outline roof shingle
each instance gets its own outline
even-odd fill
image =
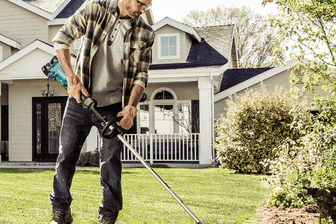
[[[63,18],[67,18],[73,15],[81,6],[85,1],[86,0],[71,0],[67,6],[58,14],[56,18],[58,19]]]
[[[22,1],[32,5],[45,11],[52,14],[62,5],[65,0],[51,0],[53,1],[47,0],[22,0]]]
[[[257,68],[237,69],[229,69],[225,71],[223,76],[222,81],[219,92],[221,92],[234,86],[247,80],[264,72],[272,68],[270,67],[268,68]]]

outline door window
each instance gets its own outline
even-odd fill
[[[37,97],[33,99],[33,161],[56,161],[58,155],[59,149],[59,138],[62,118],[67,98],[68,97]]]

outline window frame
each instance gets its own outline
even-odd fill
[[[172,105],[173,107],[173,113],[175,114],[179,114],[178,111],[178,107],[181,103],[186,105],[191,109],[192,104],[190,100],[178,100],[176,93],[172,90],[173,89],[162,87],[164,88],[159,88],[154,91],[151,95],[150,101],[148,101],[142,102],[138,104],[138,115],[140,115],[140,105],[148,105],[149,112],[148,113],[149,130],[147,134],[155,134],[155,106],[158,105]],[[173,95],[173,99],[166,99],[154,100],[155,97],[157,93],[162,92],[160,91],[165,91],[169,92]],[[187,131],[182,131],[183,127],[181,125],[174,121],[173,134],[185,134],[186,132]],[[141,129],[140,120],[141,120],[140,116],[138,116],[137,123],[137,134],[141,134]],[[190,129],[191,125],[191,117],[189,116],[188,118],[190,123],[188,129]]]
[[[170,34],[159,34],[158,37],[158,58],[159,60],[168,59],[179,59],[180,57],[180,34],[178,33],[174,33]],[[164,37],[176,37],[176,55],[172,56],[162,56],[161,53],[161,38]]]

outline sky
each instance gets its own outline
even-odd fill
[[[191,10],[201,10],[205,11],[206,10],[215,8],[218,6],[224,6],[228,7],[232,6],[241,7],[245,5],[250,7],[254,12],[264,15],[271,13],[276,13],[276,5],[273,3],[268,3],[264,8],[261,4],[263,0],[152,0],[152,5],[153,3],[152,10],[154,17],[155,23],[161,20],[166,17],[182,22],[182,18],[186,16]]]

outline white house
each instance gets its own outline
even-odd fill
[[[156,38],[152,54],[152,62],[149,72],[149,84],[146,92],[149,98],[140,105],[136,123],[130,135],[125,135],[149,162],[184,162],[204,164],[210,164],[213,159],[212,143],[213,137],[214,105],[214,93],[219,90],[222,73],[229,68],[235,68],[237,61],[235,50],[235,30],[233,25],[203,28],[193,28],[168,18],[153,24],[154,18],[149,10],[143,17],[154,29],[156,33]],[[12,161],[54,161],[58,153],[58,134],[67,95],[65,90],[60,87],[57,82],[46,79],[40,69],[55,54],[51,41],[66,19],[70,16],[83,4],[84,0],[56,0],[52,2],[44,0],[35,1],[11,0],[0,0],[0,68],[2,121],[1,128],[3,158]],[[100,146],[97,130],[93,129],[83,150],[93,150]],[[122,160],[126,162],[135,160],[125,151]],[[80,41],[76,40],[70,51],[75,55]]]

